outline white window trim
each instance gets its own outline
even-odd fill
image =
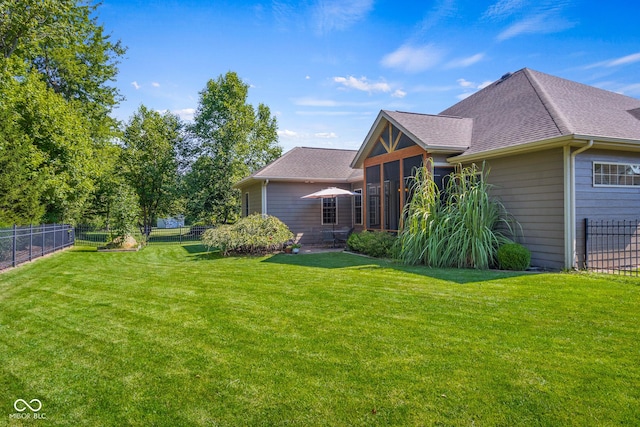
[[[338,223],[338,197],[334,197],[335,201],[335,223],[325,223],[324,220],[324,198],[320,199],[321,201],[320,205],[321,211],[321,225],[337,225]]]
[[[640,188],[640,185],[616,184],[596,184],[596,174],[595,170],[596,164],[602,165],[619,166],[627,166],[625,167],[634,166],[640,168],[640,164],[636,164],[624,162],[619,162],[597,161],[593,161],[591,170],[592,174],[592,186],[598,188]],[[638,174],[638,179],[640,179],[640,174]]]

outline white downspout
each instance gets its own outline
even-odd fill
[[[262,204],[261,211],[263,218],[267,216],[268,215],[267,208],[267,187],[269,183],[269,179],[267,179],[263,182],[262,189]]]
[[[578,154],[585,152],[593,146],[594,140],[592,139],[584,146],[570,154],[569,175],[569,205],[568,209],[569,213],[569,219],[565,233],[567,238],[566,243],[566,258],[565,263],[567,268],[577,268],[576,255],[577,257],[576,242],[576,181],[575,160]]]

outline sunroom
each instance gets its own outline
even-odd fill
[[[362,168],[364,172],[363,199],[362,207],[365,229],[396,232],[402,228],[402,209],[411,199],[411,181],[416,169],[425,164],[430,164],[432,174],[438,186],[442,188],[442,179],[453,170],[453,166],[447,162],[446,158],[464,151],[468,146],[471,136],[472,120],[462,118],[387,111],[382,110],[379,114],[364,143],[352,162],[352,168]]]

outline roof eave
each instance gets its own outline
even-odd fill
[[[563,136],[521,144],[514,146],[500,148],[469,154],[463,154],[448,158],[447,161],[452,164],[462,163],[466,163],[474,161],[519,154],[561,146],[565,145],[572,140],[576,138],[572,135]]]
[[[463,154],[448,158],[447,161],[452,164],[465,163],[499,157],[521,154],[564,146],[573,142],[593,140],[596,148],[622,149],[627,150],[640,151],[640,140],[632,139],[580,134],[571,134],[542,140],[534,141],[527,143],[469,154]]]
[[[321,178],[313,177],[291,177],[269,176],[261,176],[259,177],[251,176],[240,181],[231,187],[239,189],[250,183],[264,182],[268,181],[281,182],[313,183],[333,183],[346,184],[350,183],[354,179],[348,178],[329,178],[325,177]],[[355,179],[356,182],[359,179]]]

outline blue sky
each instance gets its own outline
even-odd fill
[[[526,67],[640,99],[640,2],[633,0],[594,1],[590,0],[444,0],[428,1],[320,0],[298,1],[182,1],[104,0],[98,11],[98,19],[108,33],[128,47],[116,84],[126,99],[114,113],[117,118],[126,121],[141,104],[159,110],[169,110],[189,121],[198,105],[198,94],[209,80],[233,70],[250,86],[249,103],[265,103],[278,120],[279,142],[285,151],[297,146],[358,149],[381,109],[436,114],[505,74]]]

